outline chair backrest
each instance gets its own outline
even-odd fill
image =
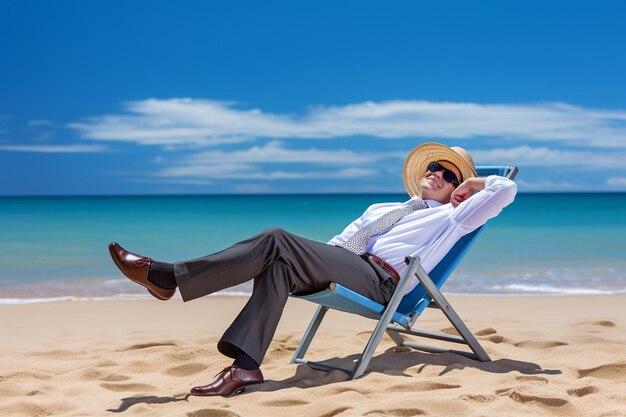
[[[441,288],[485,228],[486,224],[462,237],[452,248],[448,253],[429,274],[430,277],[438,288]],[[425,290],[422,285],[417,285],[414,289],[403,297],[397,309],[398,312],[404,315],[408,315],[414,313],[420,315],[432,300]],[[485,177],[491,175],[499,175],[513,180],[518,171],[517,167],[509,166],[477,166],[476,171],[480,177]]]

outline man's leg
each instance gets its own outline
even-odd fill
[[[184,301],[190,300],[255,279],[255,286],[250,300],[224,335],[218,346],[221,352],[228,356],[236,357],[236,363],[251,365],[253,369],[236,366],[231,366],[222,371],[213,383],[192,389],[191,393],[197,395],[227,395],[249,384],[263,381],[263,376],[257,366],[261,363],[273,336],[289,293],[308,293],[323,290],[333,281],[380,303],[387,303],[393,290],[385,274],[375,270],[358,256],[348,250],[297,236],[275,227],[217,253],[171,265],[163,264],[163,271],[148,270],[148,265],[159,266],[157,261],[128,252],[113,242],[109,247],[115,262],[130,279],[144,286],[153,293],[164,291],[151,278],[157,281],[169,280],[168,274],[173,275]],[[168,299],[174,294],[172,289],[160,299]],[[156,271],[162,273],[160,277],[150,275]]]
[[[216,254],[190,261],[176,264],[179,272],[185,271],[187,275],[176,275],[181,287],[181,293],[186,300],[198,297],[229,283],[233,285],[246,281],[237,272],[237,259],[243,264],[241,270],[248,274],[254,273],[254,267],[262,270],[254,277],[254,287],[250,299],[218,343],[218,348],[224,355],[236,358],[234,366],[243,357],[256,365],[253,369],[230,366],[220,373],[216,380],[204,386],[194,387],[190,392],[195,395],[228,395],[241,389],[246,385],[263,381],[263,376],[258,367],[261,363],[274,335],[289,293],[303,293],[316,292],[325,288],[333,281],[381,303],[387,303],[394,289],[388,285],[387,276],[381,276],[357,255],[345,249],[306,239],[279,229],[268,229],[259,235]],[[263,258],[255,260],[254,253]],[[214,275],[216,270],[225,275]],[[211,280],[219,280],[218,285]],[[231,276],[230,280],[222,278]]]
[[[270,228],[251,238],[238,243],[222,251],[202,257],[174,264],[175,277],[183,300],[188,301],[227,288],[243,283],[260,276],[275,262],[280,261],[286,265],[291,272],[287,281],[286,294],[321,291],[332,282],[336,282],[377,302],[386,303],[388,294],[380,291],[381,279],[371,267],[358,256],[345,249],[300,237],[278,228]]]
[[[234,358],[241,352],[251,357],[257,364],[261,364],[275,332],[283,310],[288,298],[291,278],[289,267],[279,259],[271,265],[259,276],[255,278],[253,292],[245,306],[231,325],[226,331],[218,343],[218,349],[222,354]]]
[[[363,259],[347,250],[297,236],[283,230],[274,228],[216,254],[176,264],[176,270],[186,272],[177,276],[183,298],[188,300],[222,288],[247,281],[246,277],[254,276],[254,288],[248,303],[225,333],[218,345],[219,351],[233,358],[241,350],[260,364],[270,343],[290,293],[309,293],[323,290],[332,282],[338,283],[380,303],[386,303],[391,295],[389,285],[383,285],[385,277],[380,277]]]

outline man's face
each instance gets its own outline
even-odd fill
[[[427,171],[420,181],[421,198],[434,200],[439,202],[445,204],[450,202],[450,196],[456,187],[452,184],[444,180],[443,175],[443,171],[437,171],[435,172]],[[439,161],[440,164],[456,173],[458,178],[460,179],[458,169],[453,165],[445,161]]]

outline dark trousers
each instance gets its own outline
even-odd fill
[[[174,270],[180,293],[184,301],[189,301],[254,279],[253,291],[250,299],[218,343],[218,350],[226,356],[234,357],[240,349],[260,364],[269,346],[290,293],[302,294],[318,292],[328,287],[331,282],[337,283],[379,303],[386,304],[390,299],[396,284],[382,269],[371,265],[359,256],[343,248],[307,239],[278,228],[271,228],[249,239],[240,242],[222,251],[202,257],[175,263]]]

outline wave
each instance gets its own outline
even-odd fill
[[[450,278],[443,289],[445,294],[467,295],[606,295],[626,293],[626,277],[623,271],[615,268],[547,268],[543,269],[494,270],[477,273],[471,270],[460,271]],[[149,300],[154,299],[143,288],[126,279],[109,277],[85,279],[53,280],[0,286],[0,305],[41,303],[49,302],[129,300]],[[221,296],[249,296],[252,291],[252,281],[221,291],[215,294]]]
[[[491,287],[494,290],[509,293],[534,294],[541,295],[539,294],[560,295],[609,295],[621,293],[626,293],[626,289],[619,291],[588,288],[557,287],[542,285],[533,285],[512,284],[508,285],[499,285]]]
[[[70,296],[33,298],[0,298],[0,305],[11,305],[28,304],[54,302],[90,301],[125,301],[148,300],[155,300],[155,298],[148,294],[119,294],[111,296],[104,296],[100,297],[96,296],[92,297]],[[211,297],[221,296],[232,297],[250,296],[250,293],[235,291],[225,291],[207,295]],[[174,298],[181,298],[177,293]]]

